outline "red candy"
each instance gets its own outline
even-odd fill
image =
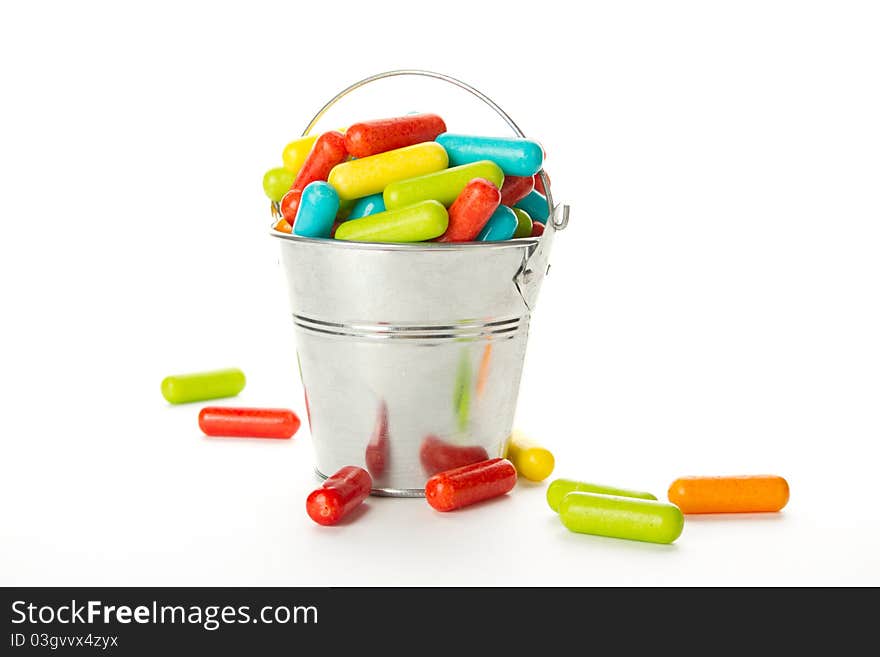
[[[501,195],[497,187],[491,181],[481,178],[474,178],[465,187],[450,207],[448,212],[449,220],[446,232],[435,241],[442,242],[465,242],[475,240],[483,228],[500,204]]]
[[[501,192],[501,204],[512,207],[532,191],[535,186],[535,178],[528,176],[521,177],[515,176],[505,176]]]
[[[383,400],[380,404],[373,433],[365,451],[365,461],[367,468],[371,475],[378,478],[383,474],[388,464],[389,456],[389,446],[387,405]]]
[[[284,218],[293,226],[302,192],[309,183],[316,181],[326,181],[332,168],[345,161],[348,157],[343,134],[337,131],[330,131],[319,136],[302,166],[293,183],[290,190],[281,200],[281,211]]]
[[[541,177],[540,173],[534,175],[534,189],[538,191],[545,196],[547,195],[546,190]],[[544,175],[547,176],[548,183],[550,183],[550,179],[548,174],[544,171]]]
[[[300,427],[300,420],[292,410],[279,408],[251,408],[217,407],[207,406],[200,411],[198,420],[201,430],[208,436],[268,438],[287,439],[293,436]]]
[[[345,136],[345,146],[352,156],[360,158],[433,140],[440,134],[446,131],[446,126],[442,118],[434,114],[418,114],[408,116],[357,123],[349,127]]]
[[[323,525],[331,525],[335,524],[363,502],[370,493],[372,486],[372,480],[369,473],[364,469],[354,466],[345,466],[325,481],[322,487],[312,492],[308,497],[306,503],[306,508],[309,515],[316,523]]]
[[[505,494],[514,488],[517,478],[516,469],[510,461],[502,458],[496,458],[436,474],[427,481],[425,488],[425,497],[429,504],[438,511],[449,511]]]
[[[545,230],[545,225],[535,220],[532,225],[531,237],[538,237],[542,236]]]
[[[434,436],[429,436],[424,439],[420,449],[420,461],[425,472],[428,476],[467,465],[487,460],[488,455],[485,449],[479,446],[461,446],[450,444]]]

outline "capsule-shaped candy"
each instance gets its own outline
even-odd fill
[[[340,225],[335,234],[336,239],[352,241],[377,242],[415,242],[433,239],[443,234],[448,226],[448,215],[446,209],[438,201],[428,200],[411,206],[379,213],[358,219],[347,221]]]
[[[444,147],[448,153],[451,167],[489,159],[499,165],[505,176],[532,176],[540,170],[543,164],[543,151],[540,144],[532,140],[522,138],[486,137],[446,133],[437,136],[436,141]]]
[[[394,182],[388,185],[383,192],[386,208],[395,209],[430,199],[437,201],[448,207],[453,203],[467,184],[475,178],[485,178],[500,189],[504,180],[504,175],[498,165],[488,161],[482,161]]]
[[[419,454],[422,467],[425,473],[429,476],[445,471],[488,460],[488,454],[484,448],[476,445],[464,446],[452,444],[432,435],[425,438],[421,445]]]
[[[448,158],[444,149],[436,142],[426,142],[338,164],[329,174],[328,180],[338,192],[341,199],[354,199],[382,192],[392,183],[444,170],[448,165]],[[401,206],[388,206],[386,196],[386,207],[393,209]]]
[[[500,203],[500,191],[494,184],[484,178],[475,178],[468,183],[450,207],[448,213],[449,218],[447,230],[437,241],[442,242],[466,242],[475,240]]]
[[[545,230],[545,224],[535,221],[532,224],[531,237],[540,237],[544,234]]]
[[[333,224],[339,208],[339,198],[335,190],[328,183],[321,181],[315,181],[306,186],[302,194],[293,228],[293,234],[304,237],[321,238],[327,238],[331,236]]]
[[[246,381],[245,375],[240,369],[232,368],[219,370],[167,376],[161,383],[162,396],[169,402],[175,404],[236,396],[244,389]]]
[[[281,408],[243,408],[206,406],[200,412],[198,418],[199,427],[207,436],[222,437],[242,437],[288,439],[292,437],[300,427],[301,421],[292,410]]]
[[[668,493],[668,499],[686,514],[715,513],[751,513],[780,511],[789,501],[789,485],[783,477],[772,475],[749,475],[741,476],[686,477],[678,479],[671,484]]]
[[[523,210],[519,208],[511,208],[517,218],[518,224],[515,232],[513,238],[531,237],[532,227],[533,223],[531,217]]]
[[[555,479],[548,487],[546,495],[547,501],[550,507],[554,512],[558,512],[560,502],[565,495],[571,492],[585,492],[597,494],[640,499],[657,500],[656,496],[650,493],[585,482],[581,482],[568,479]]]
[[[385,211],[384,201],[381,193],[379,193],[357,199],[354,203],[348,216],[349,220],[360,218]]]
[[[266,172],[263,178],[263,188],[265,193],[270,200],[274,202],[279,202],[288,191],[294,180],[294,174],[284,167],[276,167]]]
[[[352,156],[362,158],[420,143],[433,141],[437,136],[445,131],[446,127],[442,118],[435,114],[411,114],[406,116],[355,123],[346,132],[346,147]]]
[[[518,220],[512,209],[502,205],[498,207],[477,237],[477,241],[501,241],[511,239],[515,233],[518,225]]]
[[[285,168],[292,172],[294,176],[300,171],[312,148],[319,135],[315,134],[300,138],[292,141],[286,145],[282,153],[282,161]]]
[[[438,473],[427,480],[425,487],[425,497],[429,504],[438,511],[449,511],[505,494],[515,487],[517,475],[514,467],[507,459],[497,458]]]
[[[291,187],[291,191],[282,199],[281,206],[282,215],[289,223],[294,224],[302,191],[311,183],[317,181],[327,181],[330,171],[338,164],[345,161],[348,156],[344,143],[344,136],[339,131],[331,131],[322,134],[318,137],[296,177]]]
[[[274,230],[285,233],[290,234],[292,233],[292,227],[288,221],[282,217],[273,226]]]
[[[559,506],[559,516],[564,526],[574,532],[617,538],[666,544],[674,542],[681,534],[684,524],[682,512],[674,505],[652,500],[640,499],[582,492],[571,492],[564,496]]]
[[[504,183],[501,189],[501,204],[505,205],[509,207],[514,205],[534,189],[534,178],[531,176],[509,176],[505,175]]]
[[[515,205],[517,207],[526,211],[535,222],[546,223],[550,215],[549,205],[545,197],[540,192],[533,190]]]
[[[510,436],[507,447],[506,458],[511,461],[519,474],[529,480],[537,482],[545,479],[552,473],[555,463],[553,454],[525,436],[522,432],[514,430]]]
[[[332,525],[336,523],[362,503],[370,493],[372,486],[372,479],[369,473],[362,468],[354,466],[345,466],[325,481],[322,487],[312,492],[308,497],[306,503],[307,514],[317,523],[323,525]]]

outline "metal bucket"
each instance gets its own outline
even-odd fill
[[[427,478],[441,469],[503,455],[514,417],[530,319],[545,274],[554,234],[568,223],[568,206],[554,206],[545,178],[551,212],[543,237],[484,243],[379,244],[305,238],[274,231],[281,244],[281,261],[287,279],[300,369],[319,477],[327,477],[348,464],[368,468],[373,478],[373,495],[421,496]],[[491,106],[520,137],[525,136],[510,118],[487,97],[459,80],[434,72],[405,70],[384,73],[362,80],[340,93],[321,109],[303,133],[305,137],[327,109],[353,90],[375,80],[398,75],[419,75],[440,79],[467,90]]]

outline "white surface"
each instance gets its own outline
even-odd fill
[[[410,2],[334,4],[252,3],[237,9],[154,2],[136,9],[113,3],[4,4],[0,14],[3,101],[0,140],[3,409],[0,467],[0,584],[180,585],[507,584],[880,584],[880,523],[876,521],[880,383],[880,39],[876,3],[760,2],[709,3],[466,3],[427,15]],[[779,473],[791,483],[790,507],[777,516],[690,518],[675,546],[657,546],[570,534],[544,505],[544,486],[521,486],[508,498],[448,515],[435,514],[422,500],[370,499],[362,516],[343,527],[320,529],[305,516],[304,499],[314,484],[307,428],[287,443],[203,439],[196,425],[198,406],[168,407],[158,392],[164,375],[237,364],[250,377],[241,404],[291,406],[304,417],[288,312],[260,183],[263,170],[280,163],[280,150],[334,92],[367,74],[410,65],[459,75],[493,97],[546,146],[556,194],[573,205],[570,229],[559,236],[533,326],[517,423],[556,451],[558,474],[651,490],[663,497],[670,481],[683,474]],[[388,113],[411,111],[418,98],[388,98]]]

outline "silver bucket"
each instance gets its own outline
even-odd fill
[[[298,359],[319,477],[327,477],[348,464],[367,468],[373,477],[375,495],[421,496],[427,478],[441,469],[503,455],[514,418],[531,314],[548,267],[548,258],[555,232],[566,228],[569,206],[554,206],[546,177],[544,178],[552,213],[542,237],[485,243],[379,244],[303,238],[275,231],[271,234],[279,239],[293,316]],[[493,101],[460,80],[432,72],[405,70],[378,74],[350,86],[325,105],[304,131],[304,137],[333,103],[367,82],[398,75],[419,75],[440,79],[465,89],[491,106],[521,138],[524,134]]]

